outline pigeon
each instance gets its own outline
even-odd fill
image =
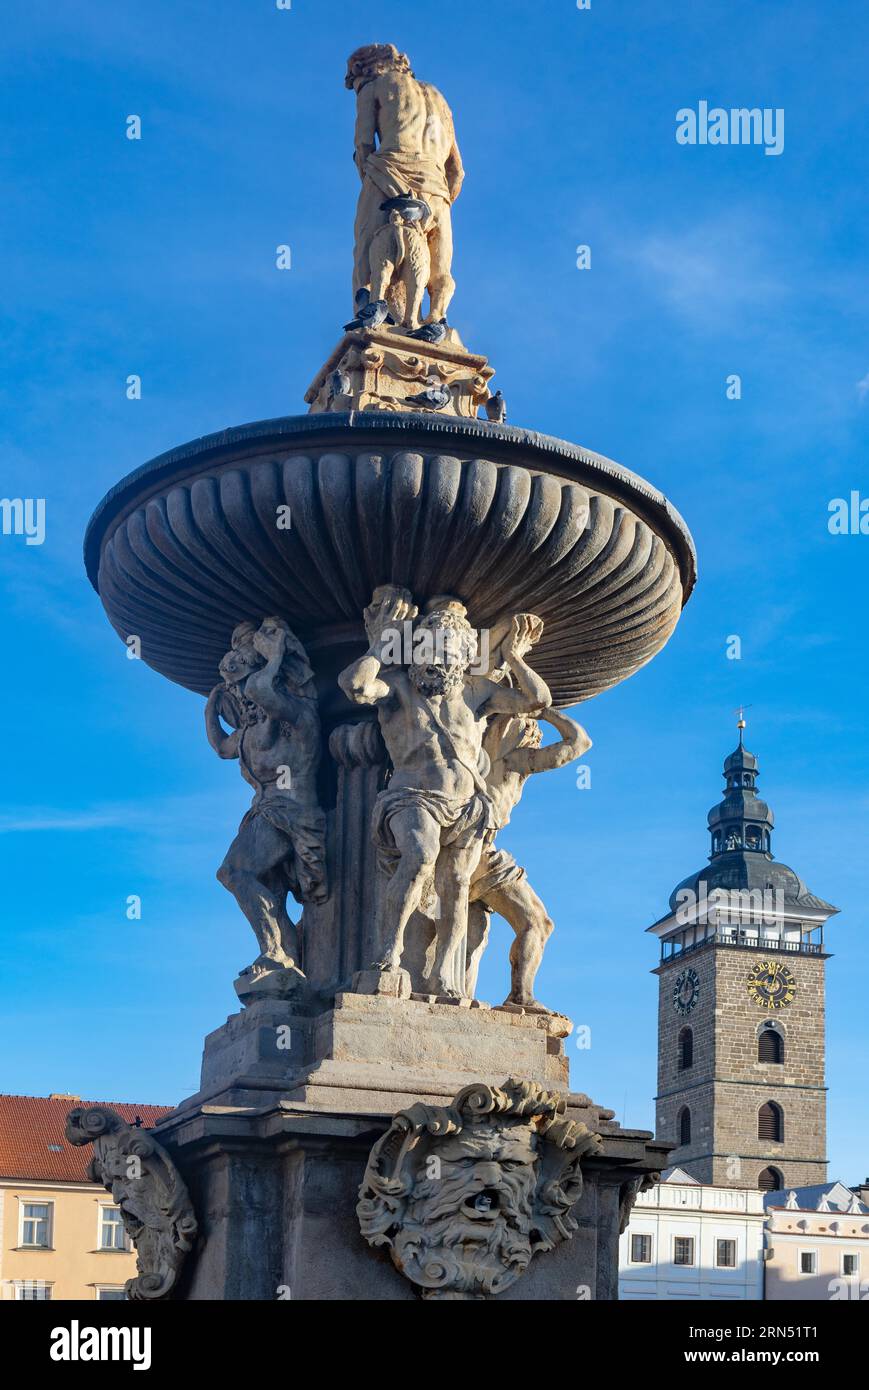
[[[423,406],[435,410],[441,410],[451,402],[451,394],[448,388],[441,383],[435,378],[429,378],[429,383],[427,387],[415,395],[407,397],[405,403]]]
[[[388,306],[386,300],[369,301],[357,309],[357,317],[344,325],[344,332],[362,328],[375,329],[388,319]]]
[[[506,420],[506,403],[500,388],[494,395],[490,395],[485,404],[486,415],[489,421],[495,423],[504,423]]]
[[[330,391],[333,396],[346,396],[351,394],[351,383],[349,375],[346,371],[340,368],[336,368],[331,374],[329,380]]]
[[[412,192],[385,200],[380,205],[380,210],[387,212],[398,211],[405,223],[413,223],[431,217],[431,207],[424,199],[414,197]]]
[[[409,333],[408,337],[435,345],[441,343],[444,339],[448,330],[446,319],[442,317],[441,321],[427,323]]]

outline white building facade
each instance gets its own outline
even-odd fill
[[[620,1239],[619,1297],[625,1300],[761,1300],[763,1296],[765,1197],[759,1190],[704,1185],[678,1168],[670,1171],[661,1183],[639,1194],[627,1227]]]

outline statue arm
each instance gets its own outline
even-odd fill
[[[363,657],[352,663],[342,671],[338,677],[338,684],[348,699],[357,704],[368,705],[381,704],[392,697],[393,692],[389,683],[381,677],[382,664],[379,653],[375,650],[370,650]]]
[[[219,684],[210,692],[205,709],[206,732],[210,744],[220,757],[226,759],[238,758],[239,754],[238,744],[240,731],[236,729],[231,734],[227,734],[220,722],[220,713],[219,704],[225,688]]]
[[[354,160],[361,179],[364,179],[366,158],[376,149],[377,120],[378,106],[374,89],[376,83],[368,82],[357,95],[357,114],[356,118]]]
[[[283,651],[277,651],[262,669],[249,678],[247,690],[251,697],[270,717],[295,724],[309,706],[309,702],[293,695],[283,687],[280,679]]]
[[[364,611],[364,622],[370,646],[366,654],[348,666],[338,677],[338,684],[348,699],[356,703],[370,705],[380,704],[395,697],[394,685],[380,675],[385,665],[395,668],[395,657],[387,658],[386,643],[394,648],[395,640],[405,621],[412,621],[418,614],[410,592],[400,586],[384,585],[375,588],[371,602]]]
[[[455,202],[460,193],[464,178],[464,169],[459,149],[456,141],[454,129],[452,129],[452,143],[450,151],[445,162],[445,174],[451,202]]]
[[[584,728],[572,719],[553,708],[549,708],[539,713],[538,718],[549,723],[562,735],[558,742],[539,748],[520,748],[507,755],[504,761],[509,770],[527,775],[559,768],[582,756],[592,746],[592,742]]]

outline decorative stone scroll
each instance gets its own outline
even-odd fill
[[[601,1138],[582,1123],[565,1118],[565,1099],[531,1082],[512,1079],[501,1088],[476,1083],[462,1089],[448,1107],[416,1104],[396,1114],[388,1131],[373,1146],[356,1206],[362,1234],[372,1247],[386,1247],[396,1268],[417,1286],[425,1299],[484,1299],[501,1293],[521,1277],[535,1254],[548,1251],[571,1237],[578,1224],[570,1211],[583,1191],[582,1159],[601,1150]]]
[[[184,1261],[197,1236],[198,1225],[186,1187],[167,1151],[143,1129],[130,1125],[108,1106],[72,1109],[66,1121],[66,1140],[75,1145],[93,1144],[95,1150],[87,1168],[90,1179],[105,1186],[120,1209],[125,1230],[136,1247],[138,1275],[126,1282],[126,1298],[139,1301],[165,1299],[172,1292]]]

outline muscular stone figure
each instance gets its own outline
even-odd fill
[[[481,770],[482,738],[491,715],[537,713],[552,703],[547,686],[521,659],[528,646],[529,615],[517,615],[501,651],[516,688],[470,673],[477,638],[458,600],[433,599],[429,612],[413,629],[413,652],[407,669],[394,663],[394,634],[418,614],[408,592],[388,585],[376,590],[364,617],[371,647],[342,673],[338,682],[351,701],[376,706],[384,740],[394,769],[388,787],[377,796],[371,831],[382,867],[391,876],[383,897],[378,939],[384,949],[373,970],[394,977],[400,970],[406,925],[414,911],[438,895],[433,983],[435,993],[450,1000],[465,996],[465,961],[469,886],[487,835],[495,828],[493,809]]]
[[[485,847],[471,882],[467,958],[466,992],[473,996],[480,961],[488,936],[490,914],[495,911],[506,920],[516,934],[510,952],[511,988],[503,1007],[543,1013],[551,1012],[534,998],[534,982],[553,923],[522,869],[507,851],[496,848],[491,841]],[[493,804],[497,830],[507,825],[529,775],[558,768],[583,755],[592,745],[583,727],[551,707],[537,716],[550,724],[562,735],[560,741],[541,748],[541,730],[535,718],[498,715],[490,721],[482,743],[491,764],[486,786]]]
[[[349,58],[345,85],[357,94],[357,113],[354,157],[362,183],[356,214],[353,291],[355,313],[357,289],[369,286],[369,253],[372,236],[389,218],[381,203],[409,192],[428,203],[432,213],[426,225],[431,261],[428,322],[444,319],[456,285],[451,275],[452,245],[451,206],[459,193],[464,175],[449,106],[436,88],[413,77],[407,57],[390,44],[374,44],[357,49]]]
[[[320,755],[320,721],[312,673],[304,649],[281,618],[265,618],[257,629],[253,623],[243,623],[233,632],[232,647],[219,664],[222,681],[210,694],[205,711],[207,738],[221,758],[238,758],[243,777],[254,789],[254,799],[218,872],[219,881],[232,893],[255,931],[261,955],[243,974],[254,980],[279,972],[281,992],[287,993],[304,979],[299,966],[298,932],[285,910],[288,891],[300,902],[322,902],[327,895],[325,869],[325,817],[317,802],[316,778]],[[227,735],[220,719],[235,728]]]

